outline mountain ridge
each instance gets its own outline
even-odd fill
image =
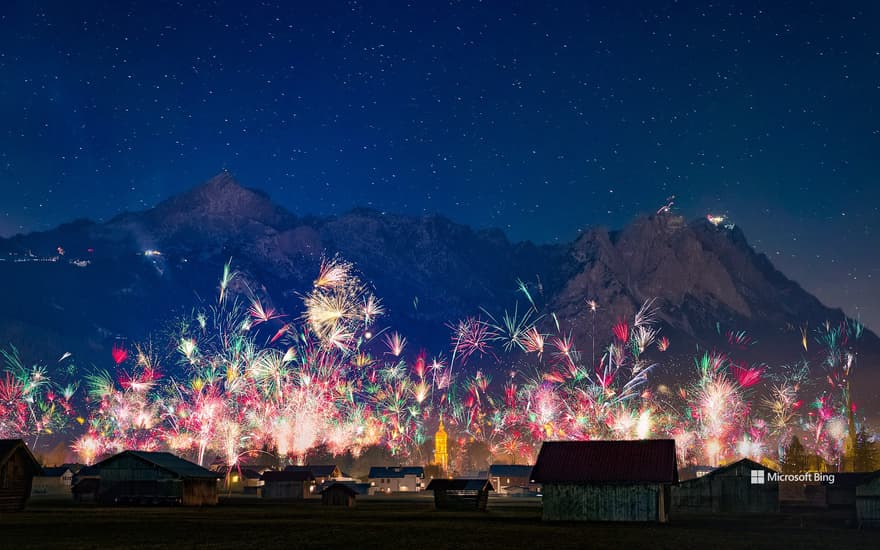
[[[77,220],[49,231],[0,239],[0,272],[10,284],[34,288],[27,296],[10,293],[0,299],[0,307],[12,314],[0,323],[0,338],[50,339],[59,355],[80,338],[85,349],[104,350],[110,337],[146,338],[171,316],[191,308],[196,296],[212,296],[223,264],[231,258],[250,286],[285,308],[298,313],[300,295],[309,289],[323,257],[338,254],[355,264],[386,304],[390,322],[413,342],[441,353],[449,343],[447,323],[468,315],[498,314],[526,304],[517,280],[526,286],[549,328],[551,320],[583,346],[595,334],[606,336],[617,319],[629,318],[647,299],[656,299],[664,331],[680,349],[707,349],[721,344],[721,328],[749,331],[774,344],[762,351],[771,359],[798,351],[801,327],[847,318],[840,309],[829,308],[774,267],[769,258],[753,249],[741,228],[714,224],[704,219],[689,222],[672,212],[641,216],[617,231],[595,226],[568,244],[535,244],[529,241],[511,242],[500,229],[474,229],[437,214],[409,216],[359,208],[332,217],[299,217],[274,203],[267,194],[241,186],[226,172],[142,212],[124,212],[103,223]],[[874,333],[865,331],[866,347],[880,351],[880,343]],[[600,310],[595,315],[585,304],[594,299]],[[88,261],[84,268],[70,262]]]

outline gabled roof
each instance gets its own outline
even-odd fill
[[[312,465],[298,466],[293,465],[285,467],[285,471],[310,471],[316,478],[323,477],[330,477],[337,469],[337,465]]]
[[[25,454],[27,461],[31,464],[34,475],[39,475],[42,469],[41,466],[23,440],[19,439],[0,439],[0,465],[6,462],[17,452],[22,452]]]
[[[495,491],[488,479],[440,479],[438,478],[431,481],[425,490],[430,491],[446,490],[451,491],[483,491],[481,490]]]
[[[355,487],[355,484],[349,483],[336,482],[332,482],[323,487],[319,489],[319,493],[323,493],[332,490],[341,490],[350,495],[354,495],[363,494],[359,489]]]
[[[69,468],[63,466],[61,467],[55,467],[43,468],[42,472],[41,477],[49,477],[53,478],[62,477],[65,473],[69,471],[73,473]]]
[[[743,458],[737,461],[715,469],[705,474],[704,476],[708,476],[713,475],[737,468],[738,466],[743,465],[753,470],[763,470],[767,472],[776,472],[773,469],[747,458]]]
[[[75,478],[79,479],[89,477],[100,477],[100,469],[96,466],[86,466],[79,469],[79,471],[75,474]]]
[[[420,466],[413,466],[383,467],[375,466],[370,468],[368,478],[402,478],[409,475],[424,477],[424,467]]]
[[[735,469],[741,466],[745,466],[749,470],[761,470],[767,472],[775,472],[775,470],[747,458],[743,458],[734,462],[721,467],[714,468],[699,477],[690,477],[681,481],[681,485],[689,485],[697,483],[704,483],[706,479],[719,474],[722,474],[730,470]]]
[[[596,440],[592,441],[549,441],[543,443],[530,479],[540,483],[557,482],[590,483],[606,482],[629,483],[674,483],[678,481],[674,440],[648,440],[614,441]]]
[[[303,482],[308,481],[313,481],[315,478],[313,474],[307,470],[290,471],[286,470],[284,471],[267,471],[263,472],[261,479],[267,482],[288,482],[299,481]]]
[[[130,456],[165,470],[183,479],[219,479],[221,475],[167,452],[153,452],[130,450],[112,456],[94,465],[100,470],[109,464],[125,456]]]
[[[532,465],[518,465],[496,464],[490,466],[488,474],[491,476],[506,477],[513,477],[530,478],[533,467]]]
[[[367,495],[369,493],[370,485],[369,483],[361,483],[353,481],[326,481],[315,491],[320,493],[326,490],[333,485],[344,485],[352,489],[357,494]]]

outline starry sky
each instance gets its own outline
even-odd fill
[[[652,213],[674,194],[676,211],[690,218],[721,212],[740,226],[755,247],[820,299],[880,329],[880,257],[875,250],[880,218],[880,6],[875,2],[454,2],[38,2],[6,0],[0,10],[0,236],[45,229],[75,218],[106,219],[121,211],[145,209],[226,169],[247,186],[262,189],[296,214],[334,214],[360,205],[403,214],[439,213],[477,227],[501,227],[513,240],[568,241],[590,225],[622,226],[641,213]]]

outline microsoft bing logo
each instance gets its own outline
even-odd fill
[[[765,470],[751,470],[751,484],[765,484]]]

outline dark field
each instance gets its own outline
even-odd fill
[[[406,548],[644,548],[770,548],[786,550],[805,548],[879,548],[880,532],[843,527],[843,520],[826,516],[780,515],[771,517],[711,519],[677,517],[668,525],[541,523],[539,502],[515,499],[491,499],[487,513],[435,512],[430,498],[420,497],[405,499],[376,497],[359,499],[357,509],[327,509],[314,500],[296,504],[268,503],[253,499],[229,499],[212,508],[106,508],[60,502],[32,500],[26,512],[0,516],[0,548],[155,548],[170,547],[193,548],[289,548],[293,547]]]

